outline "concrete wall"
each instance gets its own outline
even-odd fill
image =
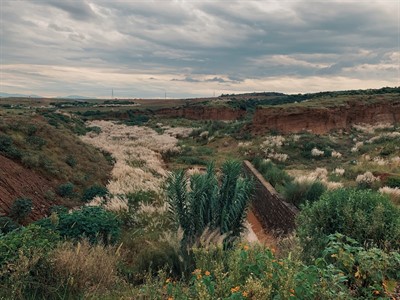
[[[263,177],[254,167],[249,161],[244,161],[244,168],[246,173],[254,178],[256,187],[254,196],[251,203],[253,211],[259,220],[265,230],[277,235],[288,234],[295,228],[295,217],[298,212],[296,208],[282,200],[280,196],[268,181],[266,181]]]

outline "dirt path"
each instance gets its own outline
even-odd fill
[[[250,224],[260,243],[270,248],[277,249],[276,245],[277,241],[276,240],[272,235],[267,233],[262,227],[261,224],[255,215],[252,210],[249,210],[247,217],[247,219]]]

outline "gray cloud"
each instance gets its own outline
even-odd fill
[[[329,78],[352,78],[356,88],[368,87],[373,82],[389,85],[399,85],[398,61],[399,5],[396,1],[372,1],[366,2],[344,1],[228,1],[199,2],[195,1],[69,1],[42,0],[38,1],[6,1],[2,8],[1,29],[2,71],[7,79],[1,83],[0,88],[6,92],[19,92],[17,82],[24,81],[29,82],[34,73],[55,82],[51,89],[36,76],[35,80],[43,91],[31,90],[37,94],[62,92],[67,88],[74,87],[74,93],[101,95],[100,91],[107,82],[99,83],[101,76],[108,78],[119,78],[120,91],[138,91],[144,95],[159,94],[160,90],[170,89],[171,82],[177,85],[175,94],[201,96],[216,89],[231,91],[266,90],[268,82],[311,80],[315,83],[315,89],[328,89]],[[81,75],[85,80],[53,78],[61,74],[53,70],[60,70]],[[286,92],[298,92],[294,87],[287,87]],[[14,67],[23,69],[11,74]],[[37,66],[49,66],[43,69]]]

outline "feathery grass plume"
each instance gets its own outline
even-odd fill
[[[399,187],[393,188],[386,186],[383,187],[379,189],[379,191],[381,194],[385,194],[387,195],[391,198],[392,202],[396,204],[396,205],[400,205],[400,189]]]
[[[50,259],[52,270],[58,281],[66,287],[71,296],[75,296],[96,291],[106,291],[113,287],[119,280],[117,270],[117,266],[120,257],[118,249],[113,246],[105,246],[101,244],[91,245],[88,240],[83,240],[75,244],[69,242],[65,242],[59,245],[51,254]]]
[[[324,151],[322,151],[316,148],[313,148],[311,151],[311,155],[314,157],[322,156],[324,155]]]

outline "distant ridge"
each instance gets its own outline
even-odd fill
[[[62,99],[98,99],[95,97],[91,97],[76,95],[70,95],[66,96],[58,96],[55,98]]]
[[[33,98],[42,98],[44,97],[32,94],[31,95],[25,94],[12,94],[1,92],[0,93],[0,97],[4,98],[11,97],[23,97],[30,98],[28,97]]]

